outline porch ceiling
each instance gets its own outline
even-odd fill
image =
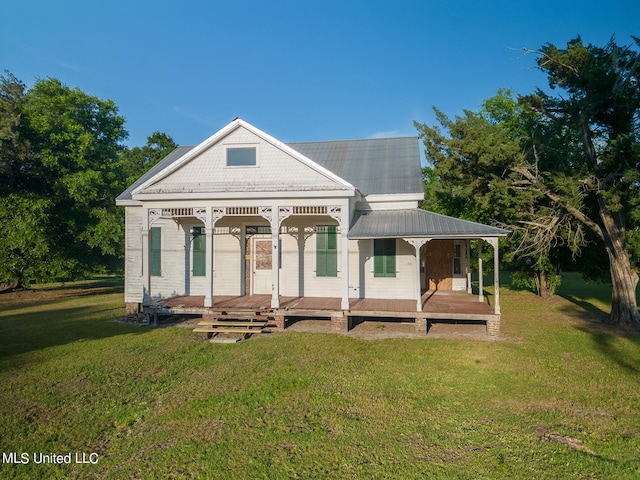
[[[470,238],[506,236],[510,231],[500,228],[486,225],[443,215],[416,208],[417,209],[362,211],[357,213],[347,236],[352,239],[391,238],[414,237],[443,238]]]

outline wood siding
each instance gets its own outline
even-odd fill
[[[185,244],[190,236],[189,230],[185,231],[184,227],[171,220],[165,219],[161,219],[153,223],[152,227],[161,229],[161,275],[157,276],[151,275],[150,280],[151,298],[155,300],[175,295],[182,295],[186,294],[185,283],[185,272],[189,268],[189,264],[185,265],[188,260],[185,254]]]
[[[281,235],[280,274],[281,295],[299,297],[340,297],[342,293],[341,253],[343,246],[343,236],[337,233],[338,272],[336,277],[316,276],[316,239],[312,229],[316,226],[336,224],[335,220],[327,216],[293,216],[284,221]],[[387,298],[412,299],[415,291],[415,252],[412,246],[399,239],[396,242],[396,277],[374,277],[373,240],[348,241],[349,255],[349,298]],[[166,298],[179,295],[206,295],[206,277],[193,275],[191,244],[191,231],[194,226],[203,226],[198,220],[185,218],[178,222],[167,219],[159,219],[152,226],[162,228],[162,275],[151,277],[151,294],[153,299]],[[263,217],[225,217],[216,223],[213,238],[213,295],[237,296],[250,293],[247,275],[253,275],[250,266],[252,251],[246,258],[242,244],[248,239],[242,233],[247,225],[268,227],[268,223]],[[142,208],[127,207],[127,242],[126,285],[125,302],[142,302],[142,276],[141,249]],[[450,278],[440,281],[439,289],[451,289],[451,262],[448,258],[447,263]],[[433,275],[431,269],[435,264],[427,252],[427,275]],[[438,248],[453,250],[451,242],[433,241],[429,244],[445,243]],[[435,259],[442,257],[436,253]]]
[[[142,267],[142,217],[143,209],[138,207],[125,207],[125,303],[141,303],[143,294]]]
[[[363,240],[351,241],[352,247],[350,254],[350,298],[373,298],[380,299],[384,298],[413,299],[415,294],[416,264],[414,247],[400,239],[396,239],[396,277],[374,277],[374,241],[370,239]]]
[[[336,277],[330,277],[316,276],[316,237],[312,230],[317,225],[336,225],[336,220],[326,216],[311,216],[297,217],[293,216],[282,223],[291,233],[282,234],[283,263],[284,289],[281,293],[288,296],[303,296],[318,297],[341,296],[342,274],[340,270],[340,263],[338,260],[338,272]],[[341,234],[337,234],[337,255],[340,260],[342,245]]]
[[[239,128],[217,144],[211,147],[173,173],[146,189],[144,193],[159,192],[223,192],[231,190],[248,192],[253,191],[291,191],[345,189],[342,185],[320,173],[287,153],[243,128]],[[234,146],[255,146],[257,150],[257,162],[256,166],[232,167],[226,166],[226,149]]]

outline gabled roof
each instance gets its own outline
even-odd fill
[[[166,166],[152,175],[148,174],[144,175],[142,181],[135,182],[139,184],[131,190],[131,196],[158,182],[171,174],[206,150],[220,141],[239,128],[243,128],[265,141],[287,153],[308,167],[336,183],[347,189],[355,190],[355,187],[345,180],[278,140],[239,118],[237,118],[202,142],[171,162],[167,162]]]
[[[418,137],[382,138],[371,139],[292,143],[285,144],[240,119],[236,119],[197,146],[183,146],[176,149],[147,172],[117,197],[116,202],[122,205],[132,202],[133,194],[151,185],[170,174],[237,128],[242,126],[282,149],[317,171],[348,188],[357,188],[362,194],[403,194],[410,193],[423,195],[423,188]]]
[[[424,191],[418,137],[401,137],[397,138],[374,138],[370,139],[293,143],[288,143],[289,146],[326,168],[355,186],[364,194],[395,194],[416,193],[422,195]]]
[[[353,239],[358,239],[412,237],[435,238],[471,238],[505,236],[510,232],[504,229],[434,213],[420,209],[408,209],[404,210],[381,210],[361,212],[357,214],[349,231],[348,238]]]

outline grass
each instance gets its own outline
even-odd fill
[[[546,302],[525,291],[501,289],[503,340],[395,339],[364,341],[337,335],[285,332],[234,344],[209,344],[188,329],[139,327],[111,321],[124,314],[121,285],[117,282],[50,287],[0,299],[0,451],[28,454],[29,464],[0,463],[0,478],[210,478],[255,479],[325,478],[337,479],[506,478],[539,478],[620,479],[640,477],[640,410],[640,338],[615,331],[594,322],[607,310],[605,286],[587,286],[569,274],[558,296]],[[73,454],[71,464],[35,464],[38,453]],[[94,454],[97,463],[75,463],[75,454]]]

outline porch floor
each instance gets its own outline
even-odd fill
[[[416,312],[416,300],[380,299],[350,299],[349,315],[354,316],[366,316],[410,318],[451,319],[461,319],[485,320],[495,315],[493,307],[486,302],[479,302],[477,296],[462,292],[427,291],[422,296],[422,312]],[[204,296],[178,296],[155,302],[150,308],[160,313],[185,314],[200,314],[227,311],[278,311],[281,315],[296,316],[322,316],[322,312],[331,317],[331,312],[341,312],[341,299],[337,297],[280,297],[280,308],[271,309],[271,295],[248,295],[246,296],[215,296],[213,300],[214,306],[204,308]]]

